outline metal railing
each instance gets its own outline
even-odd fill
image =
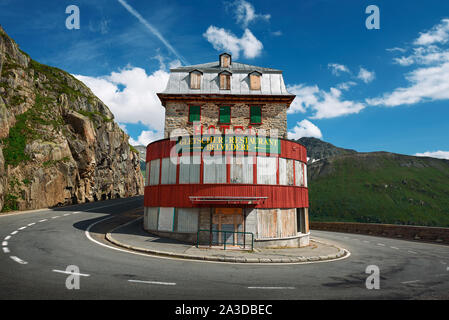
[[[227,231],[217,230],[209,230],[201,229],[197,231],[197,240],[196,247],[198,248],[200,244],[200,233],[205,232],[209,233],[208,242],[208,246],[217,245],[223,245],[226,251],[226,245],[243,246],[243,249],[246,249],[247,242],[250,242],[251,246],[251,251],[253,251],[254,245],[254,234],[250,232]],[[251,241],[246,241],[246,236],[251,236]],[[232,239],[226,236],[228,235],[232,235]],[[214,233],[217,234],[217,238],[213,236]],[[219,237],[221,233],[224,237]],[[239,235],[244,235],[240,237]],[[236,240],[237,237],[237,242]]]

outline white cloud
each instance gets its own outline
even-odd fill
[[[373,105],[382,105],[392,107],[407,104],[414,104],[426,101],[439,100],[444,100],[449,99],[449,62],[438,66],[422,68],[417,69],[407,74],[406,78],[412,84],[408,87],[400,88],[395,89],[393,92],[385,94],[382,97],[373,99],[367,99],[368,104]]]
[[[394,58],[393,61],[398,64],[402,66],[409,66],[413,64],[414,64],[414,59],[411,57],[402,57],[398,58]]]
[[[163,134],[161,132],[149,131],[142,131],[136,141],[132,138],[129,139],[129,143],[134,146],[138,146],[143,145],[141,146],[146,146],[151,142],[159,140],[163,138]]]
[[[270,14],[257,14],[253,5],[250,3],[244,0],[236,0],[233,4],[234,7],[235,5],[235,11],[236,19],[237,23],[241,24],[243,28],[245,28],[252,22],[256,20],[263,20],[267,21],[270,20],[271,16]]]
[[[424,157],[430,157],[434,158],[445,159],[449,160],[449,151],[436,151],[434,152],[429,152],[419,153],[415,154],[415,156]]]
[[[246,58],[254,58],[260,55],[263,49],[263,45],[252,33],[249,29],[245,29],[244,33],[240,39],[230,31],[220,28],[214,26],[210,26],[207,30],[203,35],[213,46],[216,50],[223,51],[228,51],[237,59],[242,51]]]
[[[394,48],[385,49],[390,52],[395,52],[397,51],[403,53],[407,51],[406,49],[398,47],[394,47]]]
[[[356,77],[366,83],[368,83],[372,82],[375,78],[375,72],[371,72],[367,70],[362,67],[361,66],[358,76]]]
[[[288,138],[291,139],[299,139],[303,137],[316,137],[314,138],[322,139],[323,136],[321,131],[318,127],[308,120],[305,119],[300,122],[298,122],[296,126],[290,131],[288,133]]]
[[[449,19],[443,19],[440,24],[437,25],[433,27],[430,31],[426,32],[420,33],[420,36],[414,42],[415,45],[419,45],[423,46],[432,44],[437,43],[444,43],[448,42],[449,38]]]
[[[300,84],[300,85],[289,86],[288,91],[297,95],[288,111],[289,114],[300,112],[304,113],[308,109],[312,110],[315,114],[310,118],[315,119],[319,119],[332,118],[350,114],[358,113],[365,108],[365,104],[347,100],[342,100],[342,91],[335,88],[331,88],[330,91],[321,90],[318,86],[305,86]]]
[[[115,117],[116,121],[122,124],[127,123],[142,123],[155,132],[163,132],[165,112],[156,94],[164,90],[168,81],[169,75],[165,70],[158,70],[151,74],[147,74],[144,69],[135,67],[128,67],[118,72],[112,72],[109,76],[96,77],[92,77],[80,75],[75,75],[75,77],[86,84],[92,91],[97,96],[108,106]]]
[[[350,71],[345,65],[334,63],[329,63],[328,66],[329,69],[331,69],[332,73],[337,76],[338,76],[343,73],[350,73]]]
[[[305,86],[300,84],[298,85],[288,86],[287,89],[288,92],[296,95],[296,97],[288,109],[288,113],[292,114],[298,112],[305,113],[307,108],[309,108],[318,103],[318,100],[316,96],[319,92],[318,86]]]
[[[338,89],[346,91],[350,89],[352,87],[357,85],[357,83],[352,81],[347,81],[349,82],[344,82],[337,85],[337,89]]]

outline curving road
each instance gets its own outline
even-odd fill
[[[336,243],[350,251],[351,257],[339,261],[297,265],[254,265],[217,263],[181,260],[147,256],[101,245],[101,231],[108,226],[97,222],[141,206],[143,197],[134,197],[73,206],[57,209],[0,216],[0,299],[218,299],[222,300],[237,299],[449,299],[449,247],[438,245],[360,235],[312,231],[312,236]],[[380,269],[380,290],[366,290],[365,281],[368,276],[365,272],[367,265],[377,265]],[[65,285],[68,275],[64,273],[68,265],[79,266],[80,290],[68,290]]]

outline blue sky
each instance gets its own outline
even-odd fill
[[[9,35],[36,60],[68,71],[86,83],[111,109],[117,120],[135,142],[144,143],[160,137],[163,127],[163,112],[155,93],[163,90],[168,77],[169,68],[181,64],[195,64],[214,61],[221,51],[231,51],[236,61],[284,70],[284,80],[290,91],[298,96],[288,115],[288,126],[292,137],[311,135],[339,146],[364,151],[386,151],[408,154],[442,151],[431,155],[449,158],[449,19],[449,1],[437,0],[418,1],[384,0],[323,0],[279,1],[265,0],[199,1],[107,0],[85,1],[41,0],[34,2],[27,0],[0,0],[0,22]],[[67,5],[77,5],[80,10],[80,30],[68,30],[65,25]],[[380,30],[368,30],[365,25],[367,6],[373,4],[380,8]]]

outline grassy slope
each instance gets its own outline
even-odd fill
[[[330,174],[319,175],[311,181],[309,185],[311,212],[311,221],[335,221],[358,222],[389,223],[436,226],[449,227],[449,161],[402,156],[382,154],[373,154],[368,157],[358,155],[337,157],[329,160]],[[310,167],[312,174],[314,169]]]

